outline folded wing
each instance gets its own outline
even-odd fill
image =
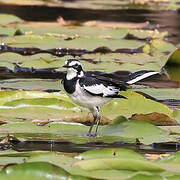
[[[92,95],[100,96],[105,97],[111,97],[116,96],[118,95],[119,89],[118,87],[114,86],[110,83],[103,81],[100,80],[93,77],[88,77],[84,78],[81,78],[79,82],[80,86],[85,90],[86,90],[86,92]]]

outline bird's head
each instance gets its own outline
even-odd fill
[[[76,77],[80,77],[84,76],[84,73],[81,65],[79,60],[74,59],[70,59],[66,61],[65,60],[65,65],[62,67],[67,68],[67,73],[66,77],[69,81],[70,80]]]

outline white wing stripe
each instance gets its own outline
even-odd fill
[[[116,89],[112,86],[105,87],[103,84],[95,84],[97,85],[88,86],[84,86],[85,89],[90,92],[94,94],[103,94],[103,96],[111,95],[115,94],[118,90]]]
[[[159,73],[160,72],[154,71],[156,72],[149,72],[137,77],[134,79],[130,80],[125,83],[129,84],[132,84],[137,82],[148,77]]]

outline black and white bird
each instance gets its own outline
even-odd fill
[[[148,77],[160,73],[156,71],[139,71],[135,73],[132,73],[127,79],[122,81],[114,82],[107,78],[102,76],[96,76],[93,74],[88,73],[84,71],[83,70],[79,60],[74,59],[70,59],[65,62],[64,68],[67,68],[67,73],[65,77],[62,82],[65,90],[67,94],[72,100],[76,104],[89,109],[93,115],[94,119],[94,123],[91,126],[89,130],[87,135],[90,136],[96,136],[97,134],[98,128],[100,121],[100,107],[105,104],[112,100],[112,98],[126,98],[123,96],[119,95],[119,91],[127,90],[127,86],[136,83],[136,82]],[[93,126],[96,122],[96,127],[94,133],[92,133]]]

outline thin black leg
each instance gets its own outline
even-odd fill
[[[100,115],[97,120],[97,122],[95,130],[94,136],[97,136],[98,129],[100,122]]]
[[[100,122],[100,112],[99,107],[96,107],[98,113],[97,114],[97,122],[95,130],[94,136],[97,136],[98,129]]]
[[[97,134],[98,127],[100,120],[99,107],[93,107],[95,108],[91,109],[92,115],[93,113],[93,118],[94,118],[93,122],[90,128],[89,129],[88,134],[87,132],[87,136],[96,136]],[[95,133],[94,135],[92,132],[93,127],[96,122],[96,119],[98,119],[96,126]]]
[[[87,132],[87,136],[93,136],[93,137],[97,136],[98,129],[100,121],[100,116],[99,107],[97,106],[95,107],[91,110],[91,111],[93,115],[94,119],[93,123],[89,129],[88,134]],[[96,128],[94,133],[92,133],[92,130],[95,123],[96,123]],[[97,124],[96,122],[97,119]]]
[[[94,119],[92,124],[91,125],[87,134],[87,136],[93,136],[91,132],[92,132],[92,130],[97,118],[97,117],[93,112],[93,117]]]
[[[90,127],[88,132],[87,135],[88,136],[92,136],[92,134],[91,134],[94,124],[94,122]]]

